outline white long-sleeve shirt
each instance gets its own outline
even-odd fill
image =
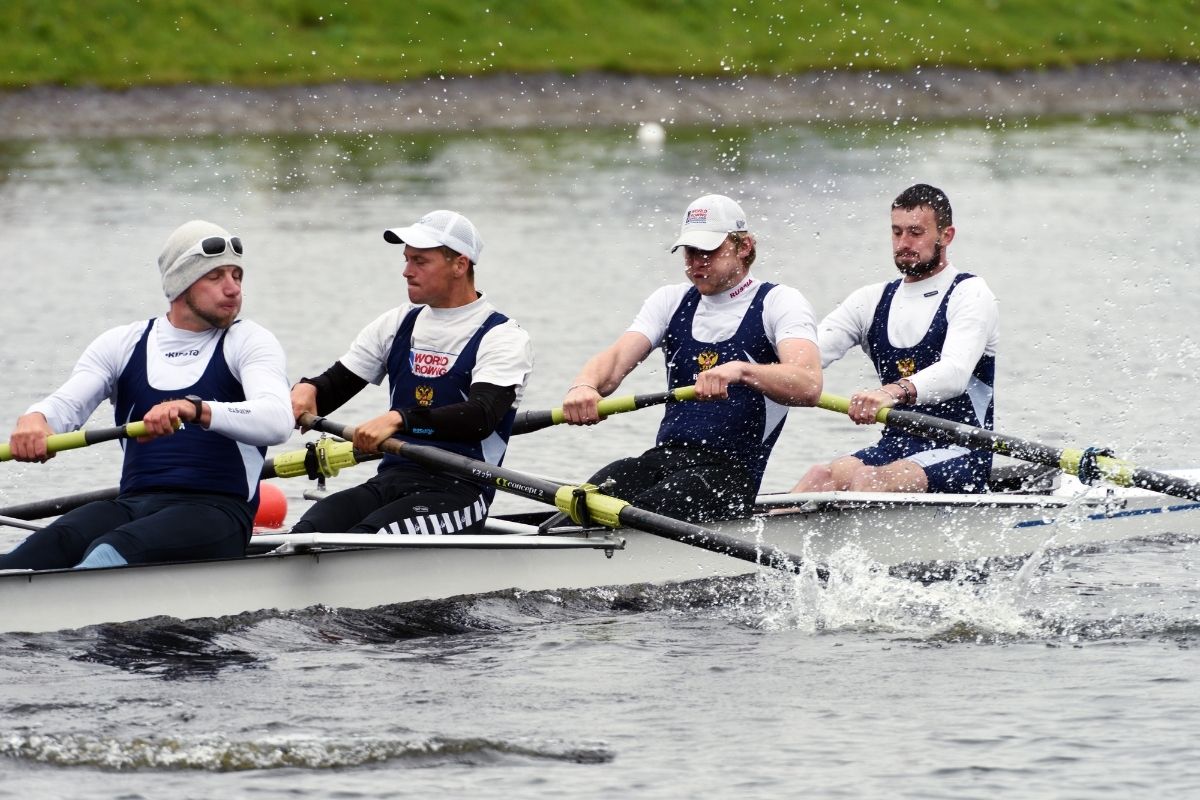
[[[984,280],[976,275],[959,283],[951,294],[947,309],[948,328],[940,360],[910,377],[921,403],[938,403],[964,393],[977,362],[983,354],[995,355],[998,342],[998,302]],[[896,347],[912,347],[924,339],[934,316],[958,270],[949,265],[934,277],[911,283],[901,282],[892,302],[887,327],[888,339]],[[862,286],[819,323],[818,332],[823,368],[840,359],[853,347],[858,346],[868,354],[868,333],[887,282]]]
[[[243,320],[230,327],[223,351],[231,374],[240,382],[247,399],[240,402],[220,402],[203,398],[211,411],[209,430],[251,446],[269,446],[287,441],[294,427],[284,351],[275,336],[255,322]],[[105,398],[112,399],[119,378],[146,326],[145,319],[103,332],[83,352],[67,381],[50,396],[28,408],[28,412],[41,412],[55,432],[65,432],[80,428]],[[190,387],[200,378],[209,362],[224,331],[215,328],[200,333],[175,328],[164,315],[155,320],[147,342],[147,378],[153,387],[165,391]]]

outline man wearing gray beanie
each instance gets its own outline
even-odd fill
[[[240,238],[212,223],[194,219],[173,231],[157,261],[169,307],[165,315],[112,328],[95,339],[84,352],[67,382],[20,417],[9,442],[15,460],[47,461],[46,436],[80,428],[105,398],[112,400],[117,425],[142,419],[147,436],[124,442],[124,461],[118,498],[94,502],[67,513],[0,558],[0,569],[82,568],[244,556],[258,503],[258,479],[268,445],[285,442],[293,429],[284,352],[274,336],[256,323],[238,319],[242,304],[243,246]]]

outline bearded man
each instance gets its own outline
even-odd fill
[[[880,408],[911,407],[916,412],[987,429],[993,428],[995,356],[998,339],[998,310],[996,298],[982,278],[955,269],[948,260],[948,249],[955,236],[951,206],[944,192],[927,184],[917,184],[903,191],[891,204],[891,231],[894,262],[902,277],[889,282],[869,285],[854,292],[819,324],[818,334],[823,368],[840,359],[854,346],[860,346],[873,363],[882,386],[853,393],[848,414],[858,424],[873,424]],[[987,490],[993,453],[939,443],[886,427],[881,440],[875,445],[811,468],[794,488],[794,492],[861,491],[982,493]]]

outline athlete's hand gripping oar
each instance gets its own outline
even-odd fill
[[[884,407],[875,416],[880,423],[917,436],[992,452],[1021,460],[1052,466],[1079,476],[1084,483],[1090,483],[1096,478],[1102,478],[1120,486],[1134,486],[1181,498],[1200,500],[1200,483],[1165,473],[1139,467],[1129,462],[1103,453],[1094,448],[1082,449],[1060,448],[918,413]],[[823,393],[817,405],[821,408],[845,414],[849,413],[849,399]]]
[[[46,446],[48,454],[84,447],[103,442],[129,438],[138,438],[146,435],[145,423],[138,421],[117,427],[98,429],[82,429],[70,432],[50,435],[46,437]],[[7,461],[13,458],[10,443],[0,444],[0,461]]]
[[[680,542],[752,562],[793,572],[803,572],[802,559],[771,546],[760,547],[745,541],[689,523],[637,508],[620,499],[599,493],[596,486],[562,484],[543,478],[492,465],[432,447],[408,444],[396,439],[386,439],[380,445],[381,450],[404,457],[421,465],[555,506],[578,524],[588,520],[612,529],[623,525]],[[352,440],[356,429],[313,414],[303,414],[298,421],[303,427],[323,431],[348,440]],[[828,570],[822,566],[816,566],[817,577],[823,581],[828,580]]]
[[[360,463],[379,459],[382,455],[354,450],[351,443],[322,438],[303,449],[281,453],[265,460],[259,479],[287,478],[322,475],[328,477],[335,477],[340,470]],[[0,508],[0,515],[26,520],[30,520],[61,515],[89,503],[101,500],[112,500],[119,496],[119,487],[111,487]]]
[[[598,415],[602,418],[615,414],[627,412],[665,403],[695,400],[695,386],[687,386],[663,392],[607,398],[600,400],[597,406]],[[551,410],[535,410],[518,412],[513,425],[512,434],[524,434],[562,423],[565,419],[563,409],[559,407]]]

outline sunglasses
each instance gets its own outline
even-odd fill
[[[227,239],[220,236],[211,236],[203,239],[184,252],[176,261],[181,260],[192,255],[201,255],[205,257],[215,257],[226,253],[228,249],[240,257],[243,253],[243,247],[240,237],[234,236]]]

